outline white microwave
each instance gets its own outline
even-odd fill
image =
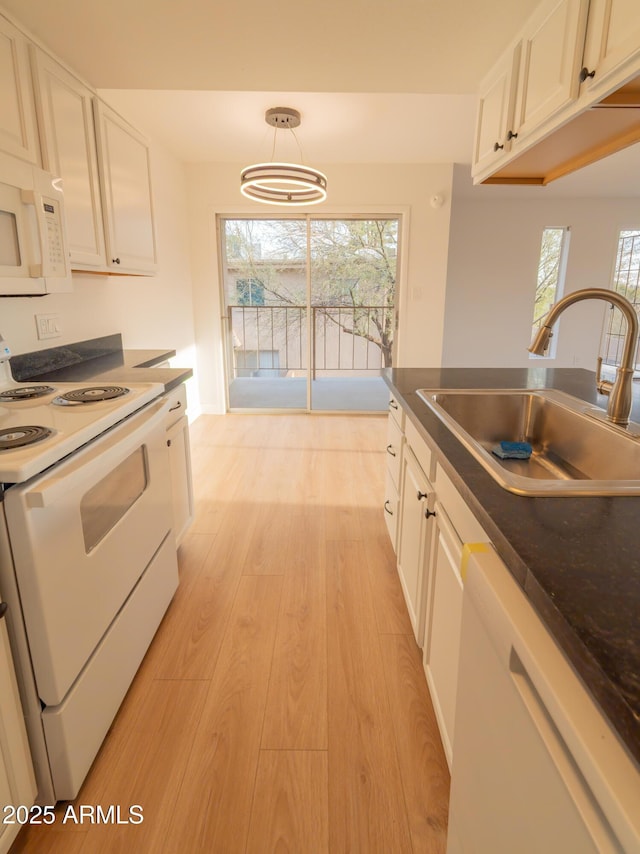
[[[63,194],[60,181],[41,169],[4,154],[0,153],[0,296],[31,296],[72,290],[72,282],[65,226]]]

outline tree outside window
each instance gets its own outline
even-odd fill
[[[532,328],[532,338],[541,326],[544,318],[556,301],[562,296],[568,251],[570,227],[548,227],[543,229],[537,275]],[[556,338],[551,338],[551,346],[545,357],[551,357],[555,355],[555,346]],[[544,358],[533,355],[532,358]]]

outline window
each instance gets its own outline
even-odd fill
[[[561,297],[563,292],[569,241],[569,227],[549,227],[543,229],[538,267],[534,306],[532,329],[532,338],[539,329],[545,316],[556,301]],[[530,356],[534,358],[552,358],[555,354],[555,346],[556,338],[552,338],[550,347],[544,357]]]
[[[263,282],[256,278],[240,278],[236,280],[237,305],[265,305],[265,290]]]
[[[374,218],[358,215],[338,217],[304,214],[280,216],[220,218],[218,222],[226,325],[225,344],[229,407],[234,408],[298,409],[387,411],[388,393],[380,374],[382,368],[391,367],[396,326],[395,300],[401,218],[394,214]]]
[[[630,301],[638,311],[640,307],[640,230],[626,230],[620,232],[613,283],[613,289]],[[621,312],[612,306],[605,319],[601,352],[604,365],[619,366],[626,328]],[[636,369],[638,366],[638,355],[636,351]]]

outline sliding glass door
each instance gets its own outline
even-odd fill
[[[373,411],[386,409],[388,395],[379,371],[391,366],[395,320],[395,299],[397,275],[398,219],[333,218],[304,216],[275,218],[224,218],[219,221],[226,325],[226,357],[229,409],[275,410]]]

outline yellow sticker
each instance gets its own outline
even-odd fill
[[[469,559],[472,553],[487,552],[489,551],[489,543],[478,542],[480,543],[465,543],[463,546],[461,561],[460,572],[461,578],[464,584],[466,580]]]

